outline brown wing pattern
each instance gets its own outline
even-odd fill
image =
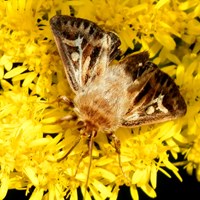
[[[130,76],[132,76],[133,84],[128,88],[129,96],[132,102],[132,104],[125,115],[122,120],[122,126],[136,126],[141,125],[161,122],[174,119],[178,117],[183,116],[186,112],[186,105],[184,100],[180,93],[178,88],[170,76],[163,72],[153,63],[148,60],[148,55],[147,51],[142,53],[138,54],[128,57],[120,63],[123,65],[126,72]]]
[[[119,48],[120,42],[117,36],[110,32],[105,32],[99,27],[94,23],[87,20],[68,16],[62,15],[58,15],[51,18],[50,22],[57,46],[65,67],[65,71],[69,82],[75,93],[77,91],[92,80],[94,80],[96,76],[100,76],[104,71],[107,66],[119,53]]]

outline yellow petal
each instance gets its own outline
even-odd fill
[[[135,185],[131,185],[130,190],[131,195],[134,200],[139,200],[139,197],[137,189]]]
[[[32,182],[34,186],[38,186],[39,184],[38,178],[35,173],[35,170],[31,167],[27,166],[24,168],[24,172],[31,181]]]
[[[152,165],[151,169],[150,180],[152,187],[155,189],[157,185],[157,171],[158,171],[156,166],[154,165]]]
[[[155,198],[157,196],[155,190],[148,184],[143,185],[145,186],[141,186],[141,188],[146,194],[152,198]]]
[[[20,67],[17,67],[11,70],[4,75],[5,80],[6,79],[11,78],[20,74],[26,70],[27,70],[27,68],[23,66],[18,66]]]
[[[4,198],[6,195],[8,191],[9,181],[9,177],[7,177],[7,176],[3,174],[3,177],[1,177],[1,181],[0,192],[0,199],[4,199]]]
[[[159,40],[160,44],[162,44],[166,49],[170,50],[174,50],[176,46],[176,44],[174,40],[170,35],[171,34],[169,34],[165,32],[158,32],[154,34],[155,37],[158,42]]]
[[[36,77],[37,75],[37,73],[33,72],[29,72],[27,76],[25,78],[22,85],[24,87],[28,86]]]
[[[44,190],[41,188],[42,189],[38,189],[36,188],[33,192],[29,200],[42,200],[43,194],[44,194]]]

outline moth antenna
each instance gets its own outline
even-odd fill
[[[94,141],[94,137],[96,136],[96,131],[92,131],[92,133],[89,139],[89,143],[88,146],[89,150],[88,152],[90,157],[89,162],[87,175],[86,182],[85,186],[84,199],[86,199],[87,189],[89,180],[89,176],[92,162],[92,153]]]
[[[81,137],[78,137],[78,138],[74,143],[73,145],[63,157],[57,160],[59,162],[64,159],[67,158],[67,157],[72,151],[79,143],[81,139]]]
[[[76,170],[74,176],[75,177],[78,171],[79,166],[83,158],[89,155],[89,154],[88,150],[87,152],[84,153],[83,151],[81,155],[80,157],[81,157],[78,162]]]

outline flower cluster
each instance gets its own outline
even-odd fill
[[[30,189],[34,187],[30,199],[34,200],[47,199],[63,199],[67,197],[74,200],[78,199],[77,188],[81,188],[82,193],[86,192],[86,199],[91,199],[91,195],[96,199],[116,199],[121,185],[125,184],[129,186],[132,197],[138,199],[138,187],[151,197],[156,197],[155,189],[157,185],[157,172],[161,171],[170,177],[165,168],[169,169],[181,180],[176,163],[172,163],[169,158],[171,154],[176,160],[180,152],[186,157],[182,163],[190,174],[196,169],[197,179],[200,180],[200,138],[199,134],[200,120],[200,26],[199,18],[200,14],[199,0],[188,0],[184,1],[178,0],[143,0],[139,1],[125,0],[101,0],[69,0],[49,1],[39,0],[35,2],[31,0],[0,0],[0,124],[0,200],[5,197],[9,189],[23,189],[28,193]],[[70,153],[66,159],[61,159],[76,142],[79,135],[79,128],[76,121],[57,123],[54,122],[73,111],[64,104],[56,101],[59,95],[74,97],[70,89],[50,30],[49,19],[57,13],[71,15],[91,20],[107,31],[112,31],[118,34],[122,43],[121,48],[122,52],[148,50],[155,63],[162,67],[163,71],[174,77],[187,104],[188,108],[186,116],[176,120],[160,124],[131,129],[120,128],[116,133],[121,142],[121,163],[125,177],[122,172],[118,160],[118,156],[113,146],[108,143],[105,133],[99,133],[95,139],[96,145],[93,150],[93,157],[88,184],[89,190],[85,192],[85,187],[90,157],[82,155],[88,150],[87,143],[84,138],[80,142]]]

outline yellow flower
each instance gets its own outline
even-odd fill
[[[188,131],[183,134],[187,137],[188,142],[187,146],[183,148],[183,151],[186,155],[187,160],[186,169],[189,174],[192,174],[193,171],[196,170],[196,175],[199,182],[200,180],[200,167],[199,169],[200,163],[199,157],[200,149],[200,145],[199,141],[200,139],[199,135],[200,127],[200,111],[199,113],[200,105],[200,100],[199,98],[200,90],[199,86],[200,82],[200,56],[193,53],[193,54],[188,55],[184,56],[183,60],[183,64],[177,72],[180,73],[185,74],[185,79],[180,81],[183,85],[183,90],[188,91],[187,94],[188,104],[187,127]]]
[[[127,50],[127,48],[139,48],[142,42],[142,46],[141,49],[149,50],[151,56],[155,56],[160,50],[165,55],[170,53],[170,51],[175,50],[176,46],[175,38],[183,37],[183,41],[187,40],[191,43],[194,42],[195,37],[194,36],[199,30],[198,21],[194,18],[197,16],[199,5],[198,1],[188,1],[187,5],[178,1],[159,0],[156,4],[154,1],[147,1],[145,0],[138,2],[130,0],[125,1],[121,0],[114,0],[108,1],[104,0],[100,1],[96,0],[88,1],[90,0],[80,0],[78,5],[75,8],[75,16],[85,18],[93,21],[110,31],[116,32],[119,36],[122,43],[121,48],[123,52]],[[192,12],[187,15],[186,10],[191,8]],[[188,27],[187,22],[190,22],[191,27]],[[170,60],[169,56],[164,58]],[[195,5],[197,8],[194,9]]]
[[[162,70],[173,76],[188,104],[188,112],[186,116],[177,120],[156,125],[130,129],[120,128],[116,133],[121,142],[121,164],[125,177],[120,168],[118,157],[113,146],[108,143],[105,133],[98,133],[95,139],[96,145],[93,150],[92,162],[88,185],[89,189],[86,193],[88,200],[92,196],[96,199],[116,199],[121,185],[125,184],[129,186],[131,194],[134,199],[139,199],[137,188],[141,188],[150,197],[156,197],[155,189],[157,185],[157,172],[161,171],[169,177],[171,176],[163,168],[168,168],[181,180],[177,166],[169,160],[170,153],[176,160],[179,152],[185,154],[187,163],[186,168],[189,173],[196,169],[198,181],[200,178],[200,162],[198,158],[200,150],[200,139],[198,135],[200,125],[199,108],[200,85],[199,68],[200,58],[199,54],[200,48],[199,21],[196,19],[199,15],[200,6],[197,0],[188,0],[183,2],[166,0],[152,1],[142,0],[140,4],[130,0],[92,1],[87,0],[71,1],[62,0],[56,1],[49,1],[39,0],[35,2],[31,0],[1,0],[0,5],[0,45],[0,135],[0,199],[5,198],[8,190],[13,188],[26,190],[26,195],[34,185],[30,200],[49,199],[63,199],[69,197],[74,200],[78,199],[77,192],[79,187],[84,195],[90,157],[82,155],[88,150],[85,137],[80,142],[66,158],[59,161],[76,142],[80,134],[78,125],[75,121],[55,123],[60,118],[72,112],[66,105],[55,101],[59,95],[73,96],[66,80],[65,74],[49,26],[49,19],[57,13],[70,15],[70,9],[75,16],[86,18],[95,22],[108,31],[117,32],[122,42],[121,48],[124,53],[129,47],[135,50],[149,50],[156,63],[164,66]]]

